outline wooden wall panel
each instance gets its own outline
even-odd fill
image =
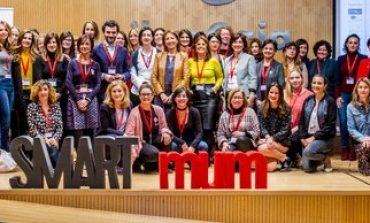
[[[150,20],[150,27],[164,27],[169,29],[176,30],[187,27],[192,30],[206,30],[215,22],[220,21],[228,23],[236,30],[245,30],[258,32],[258,21],[266,21],[268,25],[266,29],[268,33],[272,31],[291,31],[293,39],[304,37],[309,40],[311,47],[316,40],[323,39],[332,40],[332,16],[332,0],[323,0],[313,3],[309,0],[262,0],[258,1],[252,0],[236,0],[230,4],[216,7],[207,5],[200,0],[97,0],[34,0],[30,1],[18,0],[0,0],[0,7],[13,7],[15,11],[14,23],[22,29],[36,27],[42,32],[54,31],[58,32],[69,30],[78,36],[81,32],[82,25],[85,21],[92,20],[96,21],[100,26],[106,19],[114,19],[118,21],[125,32],[129,30],[131,21],[137,20],[140,25],[143,20]]]

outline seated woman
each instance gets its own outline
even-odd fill
[[[370,110],[369,106],[370,100],[370,80],[367,78],[361,78],[357,83],[354,89],[353,93],[352,102],[348,105],[347,110],[347,120],[348,130],[351,136],[354,140],[355,147],[358,158],[358,167],[360,173],[366,176],[370,176]]]
[[[336,131],[336,105],[334,99],[329,96],[325,91],[328,82],[324,76],[318,74],[313,77],[311,86],[314,95],[308,97],[304,103],[302,108],[302,112],[299,125],[299,131],[301,142],[304,148],[302,153],[303,167],[306,172],[315,172],[325,159],[324,166],[326,172],[331,172],[332,170],[330,163],[330,159],[326,159],[328,154],[333,148]]]
[[[217,138],[218,146],[224,151],[239,151],[246,152],[250,150],[255,150],[256,146],[256,141],[259,136],[259,130],[260,132],[259,124],[257,116],[252,108],[247,107],[247,98],[245,92],[240,89],[234,89],[229,92],[227,102],[227,108],[222,114],[219,121],[217,133]]]
[[[195,108],[191,106],[190,95],[190,91],[185,87],[180,85],[174,92],[172,98],[172,103],[173,107],[168,111],[166,115],[169,127],[173,134],[173,139],[171,146],[171,150],[179,152],[189,152],[208,151],[208,146],[206,142],[201,140],[203,136],[203,132],[201,118],[199,111]]]
[[[283,93],[283,88],[278,83],[274,82],[267,89],[265,99],[262,105],[258,110],[258,117],[260,122],[261,134],[261,138],[258,143],[258,151],[267,157],[272,158],[274,162],[269,163],[268,170],[273,171],[277,168],[277,164],[275,160],[282,162],[282,166],[285,170],[289,162],[289,157],[285,154],[288,150],[291,143],[290,139],[291,133],[290,123],[291,121],[291,110],[285,101]]]
[[[31,102],[27,108],[27,118],[29,129],[29,134],[31,137],[42,136],[45,140],[46,146],[50,156],[53,167],[55,167],[57,161],[59,156],[59,141],[62,135],[63,129],[63,125],[61,109],[59,103],[57,103],[56,90],[52,87],[48,81],[44,80],[39,80],[32,86],[31,91]]]
[[[168,128],[165,115],[163,109],[160,107],[152,104],[154,93],[153,87],[147,83],[143,83],[139,88],[139,92],[140,104],[132,109],[128,119],[125,134],[127,136],[135,136],[139,137],[139,145],[132,148],[132,162],[134,171],[141,171],[141,165],[144,164],[146,170],[152,170],[157,168],[158,154],[161,151],[169,151],[172,138],[172,133]]]
[[[122,80],[117,80],[112,82],[108,86],[105,94],[105,98],[100,108],[100,131],[99,135],[104,135],[123,136],[125,131],[130,111],[130,96],[129,91],[127,86]]]

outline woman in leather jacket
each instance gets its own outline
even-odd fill
[[[334,99],[325,92],[327,85],[327,81],[324,76],[317,74],[312,78],[312,89],[315,95],[308,97],[304,103],[299,125],[299,132],[303,149],[302,157],[303,161],[303,167],[306,172],[315,172],[318,166],[324,161],[325,172],[331,172],[332,170],[330,160],[326,155],[332,150],[336,131],[335,125],[336,123],[336,105]]]

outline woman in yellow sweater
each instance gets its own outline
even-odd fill
[[[198,109],[202,117],[202,121],[204,133],[204,138],[211,149],[214,143],[214,138],[212,132],[215,128],[216,118],[216,104],[217,94],[223,82],[223,75],[221,66],[219,62],[216,58],[211,57],[207,38],[200,36],[195,39],[193,47],[195,52],[194,57],[189,59],[190,83],[193,94],[194,107]]]

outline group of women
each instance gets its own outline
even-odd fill
[[[287,172],[300,154],[302,158],[303,168],[309,173],[321,168],[326,171],[332,170],[328,154],[333,148],[333,143],[336,132],[336,115],[338,106],[341,126],[342,159],[354,159],[352,147],[358,150],[360,173],[369,174],[370,126],[369,105],[369,60],[358,52],[359,37],[353,33],[345,41],[346,55],[339,57],[337,62],[331,58],[331,45],[325,40],[318,41],[313,48],[316,59],[312,60],[307,59],[308,43],[304,40],[286,43],[283,52],[284,56],[281,64],[274,58],[277,51],[277,43],[269,38],[262,42],[257,39],[251,40],[249,45],[244,33],[233,33],[230,28],[224,27],[207,36],[202,31],[194,35],[186,28],[178,33],[160,28],[153,30],[147,27],[140,30],[132,29],[128,37],[120,30],[115,37],[116,43],[127,48],[130,53],[131,80],[114,80],[108,85],[103,102],[99,103],[97,95],[101,87],[102,72],[98,63],[92,59],[93,47],[99,42],[99,32],[96,22],[84,23],[83,33],[76,41],[76,51],[73,47],[75,42],[71,32],[63,32],[60,37],[55,33],[46,33],[43,43],[43,52],[37,49],[36,38],[32,31],[21,32],[16,42],[12,39],[10,26],[1,20],[0,25],[0,62],[1,130],[1,147],[7,151],[9,144],[9,129],[12,128],[12,137],[24,134],[44,136],[53,164],[58,160],[60,139],[68,135],[74,135],[77,139],[83,135],[135,136],[139,137],[139,145],[132,147],[133,171],[156,170],[159,151],[195,152],[204,151],[211,153],[216,146],[223,151],[242,151],[257,150],[269,159],[269,170],[276,170],[281,163],[280,169]],[[15,119],[11,121],[11,113],[13,106]],[[354,142],[351,148],[349,137]]]

